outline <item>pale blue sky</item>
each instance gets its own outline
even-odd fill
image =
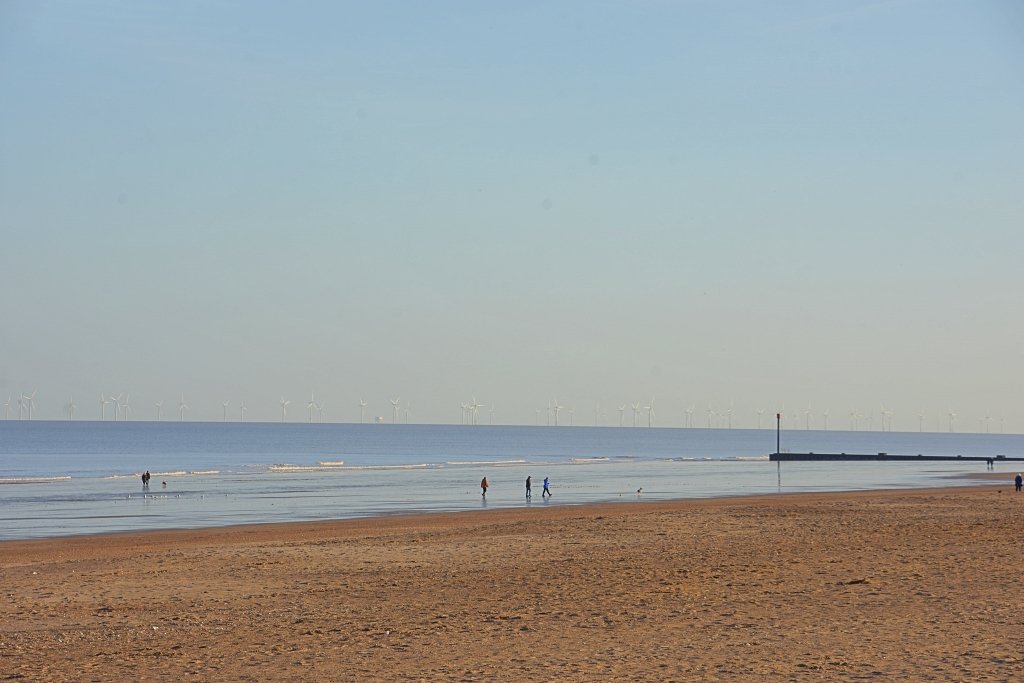
[[[954,408],[960,430],[977,430],[983,416],[1004,417],[1006,430],[1024,431],[1020,258],[1024,250],[1024,5],[1010,1],[620,2],[492,3],[0,2],[0,399],[38,388],[39,417],[56,418],[73,392],[83,419],[99,414],[99,392],[131,393],[136,419],[152,418],[156,399],[172,404],[183,391],[193,419],[220,419],[222,400],[247,401],[252,419],[276,419],[282,393],[294,401],[291,417],[302,421],[311,389],[326,402],[328,420],[357,420],[360,396],[373,414],[390,415],[389,397],[412,401],[412,421],[459,421],[458,403],[477,395],[501,422],[529,423],[551,397],[576,408],[576,423],[592,425],[597,401],[617,425],[617,405],[656,397],[659,425],[681,425],[686,407],[734,406],[734,426],[753,425],[755,408],[829,408],[831,428],[849,427],[849,413],[893,409],[895,429],[916,430],[921,408],[931,429]]]

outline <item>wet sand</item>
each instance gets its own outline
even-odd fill
[[[1024,680],[1024,497],[1010,483],[969,488],[775,496],[704,501],[634,502],[574,507],[538,505],[527,509],[83,537],[0,543],[0,680],[338,680],[579,681],[602,680],[900,680],[993,681]]]

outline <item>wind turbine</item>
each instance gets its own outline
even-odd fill
[[[626,405],[620,405],[617,409],[620,415],[619,424],[620,429],[623,426],[624,412],[626,409]]]
[[[404,415],[404,420],[405,424],[409,424],[409,416],[411,409],[411,401],[407,401],[405,408]]]
[[[470,404],[463,402],[460,403],[461,411],[461,424],[465,425],[469,424],[469,416]]]
[[[4,409],[5,411],[4,420],[9,420],[9,410],[12,398],[13,397],[9,395],[7,402],[3,404]]]
[[[185,403],[184,398],[182,393],[179,404],[179,422],[182,422],[183,420],[184,411],[190,407]]]
[[[123,418],[126,422],[129,418],[129,414],[131,410],[131,407],[129,403],[130,396],[126,394],[123,405],[121,407],[123,411]]]
[[[693,415],[695,411],[695,406],[691,405],[684,411],[686,415],[686,428],[693,428]]]
[[[726,417],[727,427],[732,430],[732,423],[731,419],[733,414],[733,408],[734,404],[733,400],[730,400],[729,408],[727,409],[725,415]]]
[[[77,407],[74,401],[73,396],[71,394],[69,402],[66,407],[69,417],[70,421],[74,421],[74,414]]]
[[[857,426],[857,412],[854,408],[849,412],[850,422],[850,431],[855,431]]]
[[[828,425],[829,409],[825,409],[822,414],[823,420],[823,429],[828,432]]]
[[[156,413],[156,421],[161,421],[162,413],[163,402],[162,400],[155,403]]]
[[[949,431],[951,434],[954,430],[954,425],[957,415],[951,408],[948,412],[949,426]]]
[[[28,404],[28,419],[32,421],[35,408],[35,397],[38,390],[34,390],[31,395],[25,395],[24,398]]]
[[[645,410],[647,411],[648,421],[648,428],[651,428],[653,425],[653,419],[655,416],[654,404],[655,400],[653,396],[649,405],[645,406]]]
[[[105,410],[106,406],[110,401],[101,393],[100,399],[101,403],[101,421],[105,419]]]
[[[634,402],[630,404],[632,409],[633,415],[633,426],[634,428],[638,426],[638,417],[641,411],[640,402]]]
[[[925,412],[923,407],[918,414],[919,420],[919,432],[923,432],[923,424],[925,417]]]
[[[570,420],[570,426],[574,426],[574,420],[575,408],[570,406],[569,410]]]
[[[287,407],[292,401],[288,400],[282,395],[280,402],[281,409],[282,411],[282,415],[281,422],[285,422],[286,419]]]
[[[25,407],[24,394],[20,394],[18,398],[18,419],[19,421],[23,419],[24,411]]]
[[[113,396],[109,397],[114,406],[114,410],[113,421],[117,421],[119,417],[121,408],[120,402],[124,394],[119,394],[115,397]]]
[[[393,409],[393,424],[397,424],[398,412],[399,412],[400,396],[395,399],[390,401],[392,405]]]
[[[318,407],[315,401],[314,393],[311,391],[311,398],[307,404],[307,408],[309,411],[309,421],[310,425],[313,421],[313,413]]]
[[[707,428],[711,429],[712,425],[712,419],[715,414],[711,403],[709,400],[707,411],[706,410],[707,416]]]
[[[317,407],[318,419],[319,423],[323,423],[324,419],[324,415],[326,407],[325,405],[325,401],[321,401]]]
[[[369,405],[366,401],[361,398],[359,402],[360,410],[360,424],[364,423],[365,413],[365,408]]]
[[[227,414],[229,405],[229,401],[225,400],[222,404],[223,413],[222,416],[222,422],[227,422]]]
[[[245,416],[247,411],[247,407],[244,400],[240,403],[240,422],[245,422]]]
[[[765,409],[759,408],[755,410],[757,417],[757,429],[762,429],[762,419]]]
[[[558,427],[558,418],[559,412],[565,407],[560,405],[559,405],[556,398],[553,403],[552,408],[554,416],[554,426]]]
[[[805,425],[805,430],[810,430],[812,414],[811,403],[809,402],[807,409],[804,410],[805,420],[806,420]]]
[[[474,395],[472,398],[471,410],[472,412],[472,425],[478,425],[479,408],[486,407],[486,404],[478,403]]]

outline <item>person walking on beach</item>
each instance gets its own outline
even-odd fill
[[[1024,478],[1021,473],[1018,473],[1015,478],[1015,488],[1016,492],[1021,492],[1024,485]]]
[[[549,497],[552,495],[549,489],[549,478],[545,477],[543,481],[542,497]]]
[[[530,499],[532,495],[531,476],[527,476],[525,485],[526,487],[526,499]]]
[[[486,476],[481,481],[482,497],[486,497],[487,490],[489,486]]]

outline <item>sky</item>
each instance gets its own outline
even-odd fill
[[[460,423],[463,402],[482,402],[480,422],[535,424],[553,399],[565,407],[560,423],[618,425],[620,405],[655,402],[656,426],[707,425],[709,404],[715,426],[755,427],[759,409],[818,427],[880,429],[883,405],[894,430],[948,430],[952,411],[955,431],[1024,431],[1021,256],[1024,252],[1024,6],[1012,0],[639,1],[485,2],[97,2],[0,0],[0,402],[36,391],[37,419],[62,419],[73,395],[77,419],[98,419],[101,394],[129,394],[133,418],[175,418],[182,394],[191,420],[237,419],[244,400],[251,420],[280,420],[280,397],[291,399],[288,420],[305,422],[311,391],[328,421],[358,421],[363,398],[367,417],[391,416],[395,397],[410,422]]]

